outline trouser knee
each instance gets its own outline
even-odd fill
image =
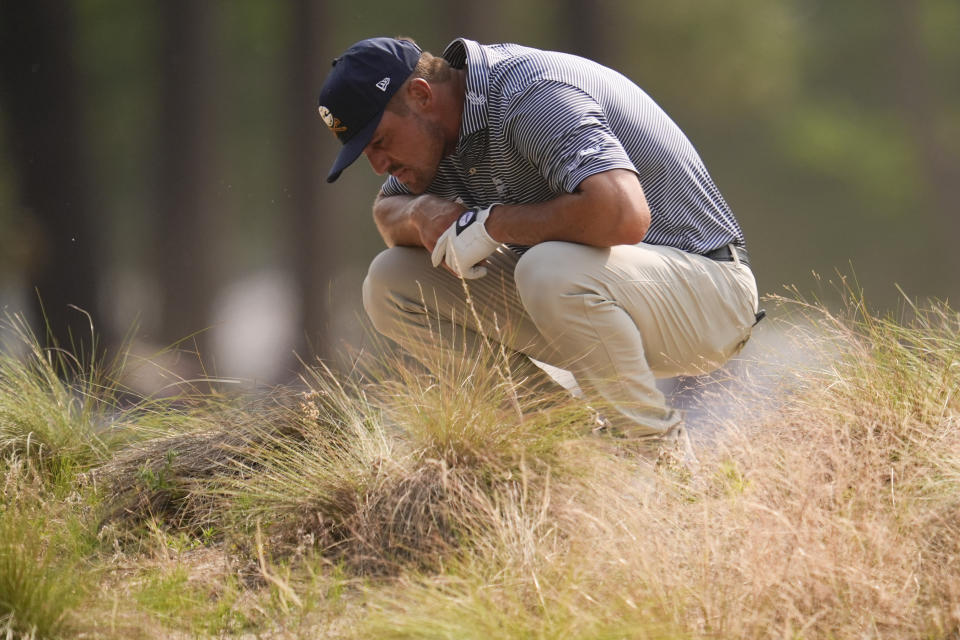
[[[554,319],[563,317],[563,306],[573,301],[570,297],[575,287],[576,274],[569,272],[571,255],[565,257],[570,243],[556,242],[545,242],[537,245],[528,250],[520,259],[515,270],[515,283],[524,308],[538,326],[551,323]]]
[[[395,247],[383,251],[374,258],[370,265],[362,286],[362,298],[363,306],[371,322],[376,330],[386,335],[391,335],[393,326],[400,312],[397,294],[398,289],[409,278],[405,264],[409,262],[411,248]]]

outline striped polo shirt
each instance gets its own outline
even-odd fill
[[[547,201],[574,190],[587,176],[613,169],[627,169],[637,173],[651,212],[651,223],[643,243],[670,246],[702,254],[730,243],[744,244],[743,232],[691,143],[664,111],[641,89],[620,73],[581,57],[509,44],[485,45],[459,38],[449,45],[442,56],[455,68],[467,68],[466,92],[459,141],[455,152],[442,160],[427,193],[460,202],[469,207],[484,207],[494,203],[524,204]],[[381,188],[384,196],[410,193],[391,175]]]

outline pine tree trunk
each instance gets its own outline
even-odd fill
[[[53,0],[33,0],[28,2],[0,1],[0,103],[6,116],[5,132],[9,156],[13,160],[21,205],[34,220],[39,232],[39,245],[29,263],[27,277],[30,286],[36,289],[34,316],[39,323],[45,317],[52,337],[62,346],[70,347],[72,342],[89,344],[90,333],[88,317],[68,307],[72,304],[90,313],[96,322],[102,234],[93,213],[84,135],[79,72],[75,63],[75,25],[71,5]]]
[[[321,203],[319,190],[324,188],[328,167],[324,159],[331,165],[339,146],[325,128],[317,113],[317,97],[321,83],[329,70],[331,57],[325,57],[323,48],[331,29],[327,3],[321,1],[295,0],[292,5],[292,36],[289,47],[287,97],[286,103],[288,175],[290,194],[289,205],[290,235],[293,264],[301,306],[300,327],[302,331],[297,350],[302,356],[329,356],[329,316],[327,303],[336,260],[335,216],[337,212],[334,189],[326,188],[326,200]]]
[[[207,328],[214,289],[213,259],[217,248],[216,215],[211,206],[211,186],[215,180],[214,87],[215,74],[213,36],[215,2],[187,0],[159,0],[162,30],[161,59],[161,111],[159,151],[159,179],[157,199],[157,271],[160,285],[163,340],[170,344]],[[206,337],[202,333],[195,339],[202,356],[206,351]]]

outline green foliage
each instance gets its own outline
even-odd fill
[[[164,461],[162,465],[159,469],[154,469],[150,467],[145,463],[138,468],[136,476],[138,481],[149,491],[169,491],[175,488],[172,479],[173,463],[179,454],[176,450],[170,449],[164,455]]]
[[[730,460],[725,460],[720,463],[718,470],[718,476],[726,493],[732,498],[742,495],[748,487],[749,483],[736,461]]]
[[[161,90],[155,74],[144,71],[155,68],[159,61],[160,35],[156,25],[160,13],[155,5],[137,5],[109,0],[94,0],[72,5],[79,27],[78,65],[84,77],[83,112],[90,137],[89,153],[95,184],[100,185],[98,203],[102,212],[99,227],[111,261],[134,268],[143,255],[143,249],[135,239],[150,236],[151,203],[155,199],[153,170],[158,142],[153,128],[144,124],[160,118]]]
[[[795,115],[779,132],[787,157],[805,167],[809,172],[834,180],[840,180],[856,191],[860,200],[869,207],[849,212],[850,217],[862,217],[862,223],[880,224],[883,219],[899,219],[905,210],[913,209],[923,182],[922,170],[914,153],[908,133],[891,114],[877,113],[864,114],[859,106],[850,104],[797,105],[791,112]]]
[[[802,47],[806,34],[795,7],[786,2],[768,2],[760,4],[747,0],[718,3],[681,0],[665,4],[649,0],[641,2],[622,2],[609,9],[620,19],[612,26],[618,58],[612,65],[621,69],[649,93],[675,117],[685,131],[691,132],[695,144],[704,137],[715,138],[718,127],[735,126],[745,121],[760,124],[790,105],[802,91]],[[693,86],[700,95],[709,95],[709,99],[690,99]],[[569,43],[557,43],[561,49]]]

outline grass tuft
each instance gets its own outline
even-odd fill
[[[42,347],[23,318],[19,316],[9,316],[4,327],[24,352],[22,356],[0,351],[0,455],[14,455],[39,461],[53,470],[88,467],[106,458],[109,450],[102,434],[107,418],[103,409],[104,391],[110,388],[93,369],[88,369],[77,358],[62,349]]]
[[[545,466],[569,439],[583,410],[570,400],[534,414],[517,416],[505,396],[502,379],[476,376],[481,366],[460,378],[437,379],[415,367],[392,369],[401,382],[372,380],[365,376],[347,383],[322,366],[309,369],[304,379],[307,385],[294,412],[284,418],[286,424],[296,426],[297,438],[284,437],[266,429],[258,432],[258,445],[216,491],[233,502],[236,515],[245,523],[269,522],[271,534],[292,542],[307,536],[337,561],[345,561],[364,576],[398,572],[403,566],[436,567],[470,541],[473,531],[482,527],[500,493],[518,485],[520,467],[529,464]],[[444,391],[448,384],[458,387],[462,393],[451,400]],[[483,449],[480,445],[484,431],[491,436]]]
[[[223,478],[238,473],[245,460],[262,447],[264,437],[273,442],[293,443],[301,436],[295,425],[284,422],[284,411],[268,399],[230,400],[217,395],[181,398],[166,409],[166,417],[160,435],[130,444],[117,452],[113,458],[92,473],[91,477],[103,493],[102,525],[118,523],[131,529],[158,518],[171,527],[195,533],[211,527],[220,527],[223,523],[222,503],[210,489]]]
[[[39,638],[56,638],[66,634],[71,629],[70,618],[73,607],[79,603],[86,585],[76,576],[81,564],[71,548],[45,529],[55,525],[53,519],[25,505],[7,505],[0,514],[0,619],[8,634]]]

